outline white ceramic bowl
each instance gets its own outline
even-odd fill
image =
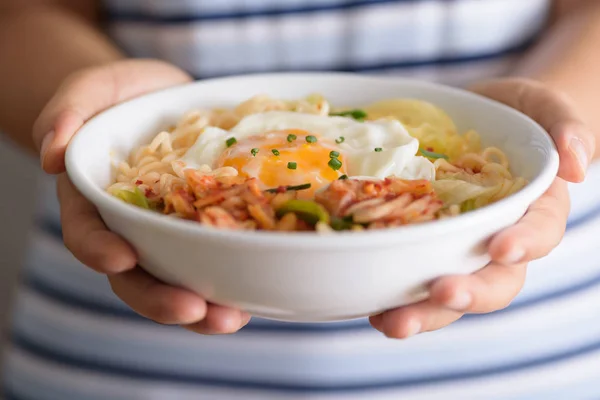
[[[393,78],[375,78],[344,74],[269,74],[218,79],[190,84],[147,95],[117,106],[95,117],[80,130],[68,147],[66,162],[68,173],[76,187],[96,206],[108,227],[129,241],[139,253],[140,263],[146,270],[164,281],[196,291],[215,303],[239,307],[257,316],[288,321],[310,322],[343,320],[366,316],[423,299],[426,295],[425,284],[437,277],[448,274],[469,274],[483,267],[489,260],[484,245],[491,235],[516,222],[531,204],[549,187],[558,170],[558,155],[551,139],[540,126],[525,116],[503,105],[464,91],[433,84]],[[484,144],[497,146],[506,152],[515,173],[531,181],[527,186],[516,194],[495,204],[452,219],[388,230],[343,233],[327,236],[310,233],[235,232],[208,228],[196,223],[165,216],[128,205],[104,192],[113,177],[111,161],[124,159],[132,148],[147,142],[161,129],[177,120],[188,110],[199,107],[232,106],[256,94],[266,93],[276,98],[296,99],[316,92],[321,93],[334,104],[349,106],[360,105],[388,98],[406,97],[422,99],[439,105],[453,117],[462,131],[473,128],[482,135]]]

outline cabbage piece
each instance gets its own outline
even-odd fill
[[[438,197],[446,204],[455,204],[459,205],[467,201],[483,196],[489,196],[493,194],[497,187],[487,187],[474,184],[460,180],[444,180],[432,181],[432,183],[434,190]]]
[[[141,190],[137,187],[135,187],[134,191],[126,190],[118,190],[113,192],[113,195],[118,198],[127,203],[146,209],[150,209],[150,205],[148,199]]]

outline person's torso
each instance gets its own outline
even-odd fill
[[[198,78],[255,72],[329,70],[369,73],[399,74],[455,84],[462,84],[486,77],[508,73],[515,57],[532,42],[546,23],[550,7],[550,0],[256,0],[106,0],[110,21],[109,30],[113,38],[130,54],[137,57],[155,57],[167,60],[182,67]]]
[[[600,165],[595,165],[586,184],[573,187],[573,210],[565,241],[550,257],[532,264],[524,291],[507,310],[487,315],[469,315],[443,331],[421,335],[408,341],[388,341],[363,320],[332,324],[288,324],[256,319],[236,336],[200,337],[178,328],[159,326],[136,315],[113,295],[105,278],[80,265],[62,246],[58,210],[51,181],[45,181],[38,222],[15,315],[14,348],[10,355],[9,383],[21,393],[53,393],[51,398],[120,399],[329,399],[507,399],[551,399],[580,398],[571,386],[565,393],[565,378],[578,383],[581,393],[595,383],[598,358],[589,359],[600,347],[600,325],[594,315],[600,311],[600,266],[594,244],[587,238],[600,235]],[[370,73],[390,73],[457,84],[507,73],[518,55],[536,37],[548,16],[548,0],[287,0],[108,0],[111,34],[131,56],[161,58],[177,64],[199,78],[251,72],[299,70],[337,70]]]

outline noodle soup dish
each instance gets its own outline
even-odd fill
[[[97,207],[108,228],[122,236],[137,250],[140,266],[163,281],[195,291],[214,303],[239,307],[255,315],[279,320],[309,322],[342,320],[366,316],[426,298],[426,283],[445,274],[471,274],[489,261],[485,245],[491,236],[516,222],[553,181],[558,168],[558,156],[552,140],[540,126],[526,116],[503,105],[462,90],[416,81],[331,73],[325,74],[276,74],[233,77],[198,82],[143,96],[105,111],[85,124],[68,146],[66,160],[68,174],[78,190]]]
[[[190,111],[174,125],[158,133],[149,143],[135,148],[126,159],[115,165],[115,182],[108,187],[107,192],[129,204],[222,229],[325,232],[387,228],[436,220],[475,210],[502,199],[518,191],[527,184],[526,179],[512,174],[506,154],[498,147],[482,147],[479,134],[473,130],[460,133],[454,122],[443,110],[428,102],[412,99],[384,100],[357,108],[336,108],[321,95],[312,95],[300,100],[284,101],[257,94],[233,108]]]

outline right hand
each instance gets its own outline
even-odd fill
[[[61,207],[61,221],[65,245],[79,261],[100,273],[106,274],[116,295],[138,313],[159,323],[180,325],[191,331],[206,334],[233,333],[248,323],[250,316],[241,311],[207,303],[199,296],[189,291],[164,284],[137,266],[137,257],[133,248],[119,236],[107,229],[94,206],[85,199],[72,184],[65,171],[64,157],[66,148],[70,140],[88,119],[114,105],[142,94],[191,81],[190,77],[183,71],[167,63],[150,60],[126,60],[80,71],[67,78],[44,109],[34,125],[33,138],[39,149],[42,168],[48,173],[58,175],[57,184],[58,197]]]

